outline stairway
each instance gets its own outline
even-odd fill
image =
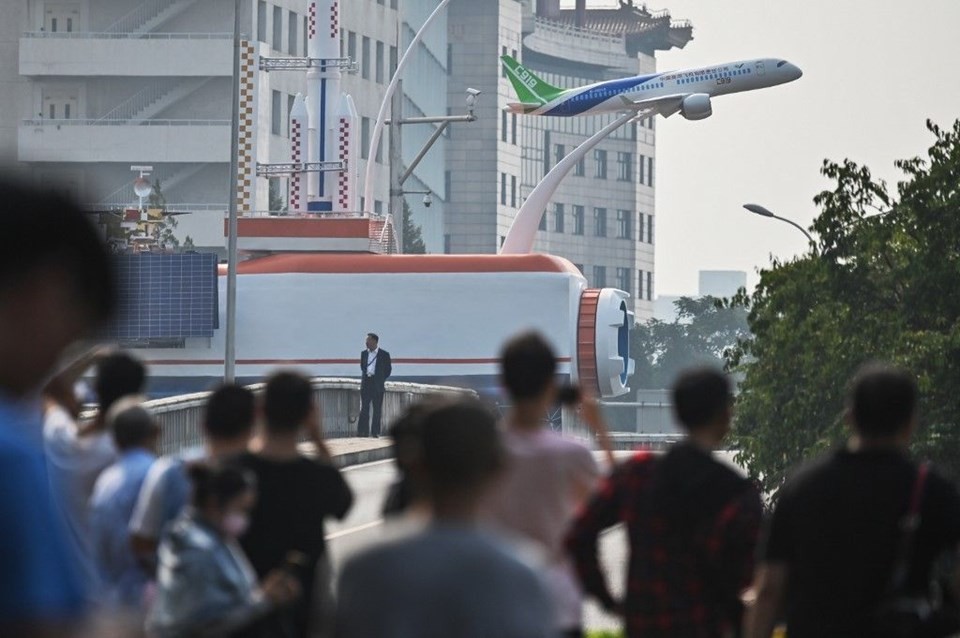
[[[178,15],[194,4],[198,0],[146,0],[146,1],[116,21],[104,30],[108,33],[139,35],[150,33],[167,21]]]

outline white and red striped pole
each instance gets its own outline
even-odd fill
[[[355,212],[359,210],[358,203],[359,163],[359,143],[358,114],[352,97],[344,93],[341,98],[339,108],[338,154],[340,158],[344,163],[344,169],[339,173],[338,186],[338,195],[334,209],[343,212]]]
[[[296,164],[304,162],[306,157],[305,148],[306,141],[305,136],[308,120],[308,116],[306,104],[302,94],[297,92],[289,115],[290,161]],[[305,174],[301,172],[293,172],[289,178],[288,209],[292,213],[305,211],[303,192],[303,179]]]

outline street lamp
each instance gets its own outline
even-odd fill
[[[793,226],[803,233],[808,240],[815,253],[816,251],[816,243],[812,236],[803,228],[792,220],[778,216],[765,207],[755,204],[744,204],[743,207],[750,212],[761,216],[780,220]]]

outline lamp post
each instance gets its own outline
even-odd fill
[[[230,383],[234,381],[236,356],[236,326],[237,248],[238,220],[236,187],[238,178],[239,126],[240,46],[240,20],[241,0],[235,0],[234,9],[233,42],[233,51],[231,133],[230,178],[229,190],[227,268],[224,374],[225,382]]]
[[[809,242],[815,254],[816,252],[816,243],[813,237],[803,228],[792,220],[782,217],[776,215],[768,209],[762,206],[755,204],[744,204],[743,207],[750,212],[764,217],[776,219],[782,221],[791,225],[803,233]]]

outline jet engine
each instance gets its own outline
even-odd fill
[[[684,118],[690,120],[701,120],[709,117],[712,113],[712,108],[709,94],[699,93],[687,96],[682,100],[681,107],[681,113]]]

